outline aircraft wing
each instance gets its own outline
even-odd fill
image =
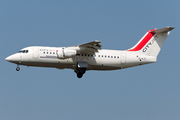
[[[75,46],[79,48],[77,51],[82,53],[93,54],[96,52],[98,52],[98,50],[100,50],[102,46],[100,45],[101,41],[92,41],[94,42],[84,43],[86,44],[82,44]]]

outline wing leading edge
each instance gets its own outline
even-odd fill
[[[97,50],[101,50],[102,45],[100,45],[101,41],[93,41],[91,42],[82,44],[74,46],[72,47],[75,47],[77,51],[77,52],[91,54],[96,54],[94,53],[99,51]]]

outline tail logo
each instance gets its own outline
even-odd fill
[[[150,48],[150,45],[154,45],[153,44],[157,39],[158,38],[157,33],[153,38],[145,47],[142,51],[145,52],[149,49],[147,48]]]
[[[142,51],[145,52],[148,50],[150,44],[151,46],[152,44],[150,41]]]

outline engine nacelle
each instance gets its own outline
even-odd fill
[[[71,50],[61,49],[56,51],[57,57],[57,58],[61,59],[65,59],[73,57],[75,57],[77,53],[76,50]]]

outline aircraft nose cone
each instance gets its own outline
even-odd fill
[[[11,55],[4,59],[7,60],[5,61],[16,63],[20,61],[20,57],[19,54],[14,54],[12,55]]]
[[[10,56],[8,56],[8,57],[4,59],[7,61],[11,61],[12,60]]]

